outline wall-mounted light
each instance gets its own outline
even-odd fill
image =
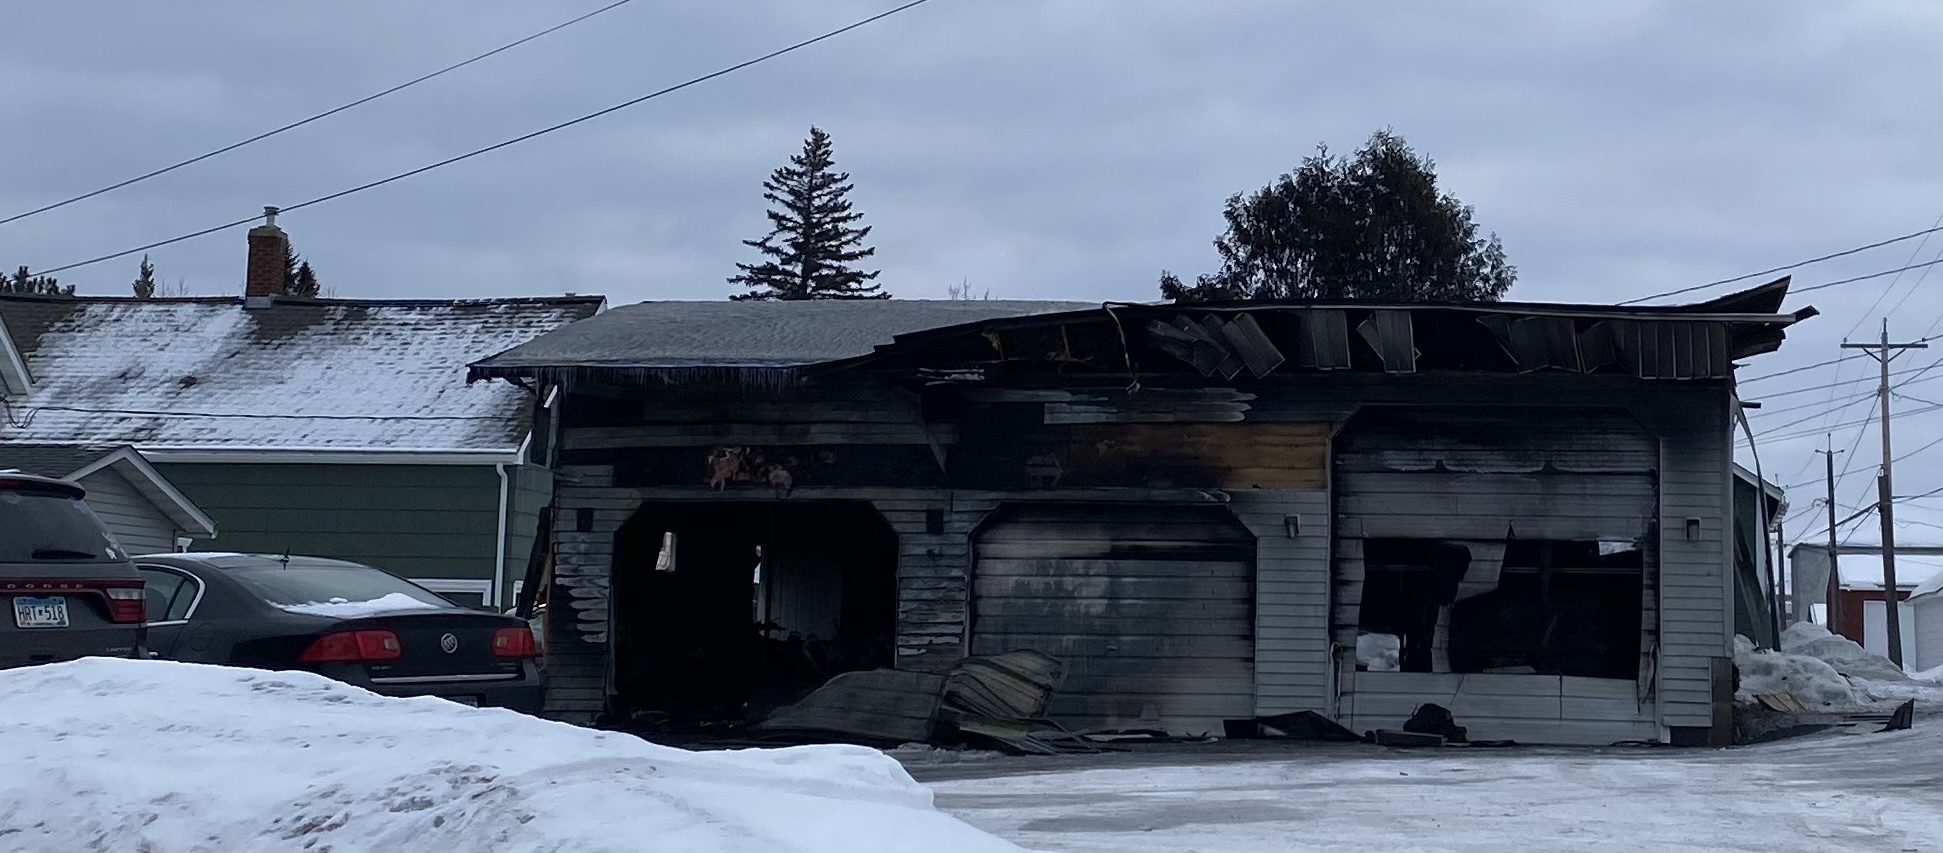
[[[1685,538],[1689,541],[1698,541],[1700,537],[1701,525],[1701,519],[1694,517],[1685,518],[1684,528],[1685,532]]]
[[[1300,534],[1300,515],[1286,515],[1284,519],[1285,532],[1288,538],[1298,538]]]

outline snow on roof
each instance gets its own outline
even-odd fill
[[[1882,556],[1878,553],[1846,553],[1838,555],[1838,572],[1843,586],[1860,589],[1882,589],[1884,584]],[[1903,588],[1919,585],[1943,575],[1943,556],[1902,554],[1898,553],[1896,561],[1898,587]]]
[[[1939,571],[1915,586],[1910,595],[1911,598],[1943,591],[1943,571]],[[1899,583],[1902,578],[1898,577]]]
[[[11,735],[0,739],[0,765],[44,771],[0,773],[0,813],[8,829],[4,849],[59,850],[877,850],[946,851],[1019,849],[934,808],[933,796],[890,757],[865,747],[834,745],[693,752],[654,744],[633,735],[568,726],[500,709],[471,708],[433,697],[388,698],[307,672],[281,672],[169,662],[90,658],[0,671],[0,705]]]
[[[330,448],[509,449],[525,434],[526,392],[504,383],[466,383],[465,365],[596,313],[603,300],[597,296],[474,300],[279,300],[266,308],[245,309],[237,298],[156,299],[0,296],[0,321],[32,373],[33,391],[7,400],[13,416],[0,422],[0,441],[223,449]]]

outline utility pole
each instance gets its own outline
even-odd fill
[[[1903,663],[1898,592],[1895,571],[1895,554],[1893,513],[1891,424],[1889,370],[1890,362],[1904,351],[1927,348],[1926,344],[1917,342],[1891,343],[1888,336],[1887,317],[1882,320],[1881,342],[1874,344],[1841,344],[1843,349],[1862,349],[1879,363],[1878,413],[1881,423],[1882,463],[1878,480],[1878,510],[1881,528],[1888,657],[1899,666]]]
[[[1836,481],[1833,459],[1837,452],[1833,448],[1832,435],[1828,435],[1829,449],[1815,451],[1826,456],[1826,494],[1828,543],[1827,547],[1828,573],[1825,595],[1825,627],[1832,633],[1838,633],[1840,596],[1840,583],[1837,557],[1838,553],[1835,489]]]

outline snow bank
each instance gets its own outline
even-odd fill
[[[1741,702],[1754,701],[1755,694],[1789,694],[1810,710],[1833,712],[1854,710],[1861,704],[1847,680],[1826,662],[1810,656],[1759,649],[1745,636],[1735,636],[1735,664],[1739,671],[1740,682],[1734,698]]]
[[[1909,674],[1913,680],[1921,682],[1943,682],[1943,664],[1926,670],[1919,671]]]
[[[281,609],[295,613],[346,618],[355,618],[393,612],[434,609],[442,609],[438,606],[403,593],[389,593],[379,598],[365,601],[351,601],[341,598],[334,598],[327,602],[316,602],[276,605]]]
[[[1831,633],[1822,626],[1804,622],[1789,626],[1782,634],[1781,647],[1784,652],[1811,656],[1827,663],[1840,673],[1851,678],[1874,682],[1897,683],[1909,681],[1908,676],[1901,668],[1885,657],[1868,651],[1850,639]]]
[[[933,809],[931,793],[880,751],[842,745],[716,752],[690,752],[494,709],[474,709],[432,698],[391,699],[312,675],[152,661],[90,659],[0,672],[0,718],[8,721],[0,751],[0,783],[0,850],[284,850],[335,851],[576,850],[1014,850],[1012,846]]]

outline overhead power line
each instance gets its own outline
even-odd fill
[[[222,147],[122,181],[56,202],[0,219],[2,225],[56,209],[129,186],[238,149],[376,100],[478,62],[581,22],[628,3],[633,0],[616,0],[609,4],[493,49],[358,99]]]
[[[1735,384],[1743,385],[1798,373],[1860,358],[1867,358],[1864,354],[1859,353],[1851,355],[1844,356],[1812,364],[1739,380]]]
[[[1850,255],[1934,233],[1943,229],[1942,225],[1862,246],[1861,246],[1759,271],[1688,287],[1619,302],[1618,305],[1628,305],[1734,283]]]
[[[1839,429],[1873,422],[1874,414],[1867,418],[1835,424],[1825,428],[1822,427],[1780,435],[1772,435],[1757,432],[1756,437],[1764,441],[1782,441],[1825,432],[1830,429]],[[1900,411],[1893,414],[1891,419],[1897,419],[1938,410],[1943,407],[1928,406],[1923,408]],[[1736,443],[1745,444],[1747,439],[1741,439]],[[1859,435],[1864,431],[1857,431]]]
[[[1865,311],[1858,315],[1853,325],[1841,336],[1846,339],[1871,317],[1876,309],[1900,281],[1901,276],[1899,273],[1876,297]],[[1913,264],[1929,243],[1930,235],[1924,235],[1906,260],[1904,265]],[[1939,216],[1934,226],[1943,226],[1943,216]]]
[[[1867,381],[1867,376],[1848,380],[1818,385],[1799,387],[1777,392],[1748,395],[1762,400],[1766,400],[1833,388],[1848,386]],[[1943,359],[1924,367],[1912,367],[1892,372],[1891,377],[1927,371],[1943,365]],[[1765,415],[1790,409],[1768,410],[1763,409],[1759,414]],[[1872,389],[1866,393],[1872,394],[1876,392]]]
[[[566,121],[384,178],[279,208],[280,212],[291,212],[385,185],[508,147],[589,121],[738,71],[824,41],[926,3],[931,0],[910,0],[900,5],[844,26],[735,64]],[[263,219],[262,213],[152,243],[60,266],[32,271],[44,275],[73,269],[123,257],[244,225]]]
[[[1899,274],[1908,270],[1932,266],[1943,263],[1943,257],[1920,263],[1874,273],[1815,285],[1793,290],[1790,294],[1800,294],[1837,286],[1878,278],[1894,274]]]

